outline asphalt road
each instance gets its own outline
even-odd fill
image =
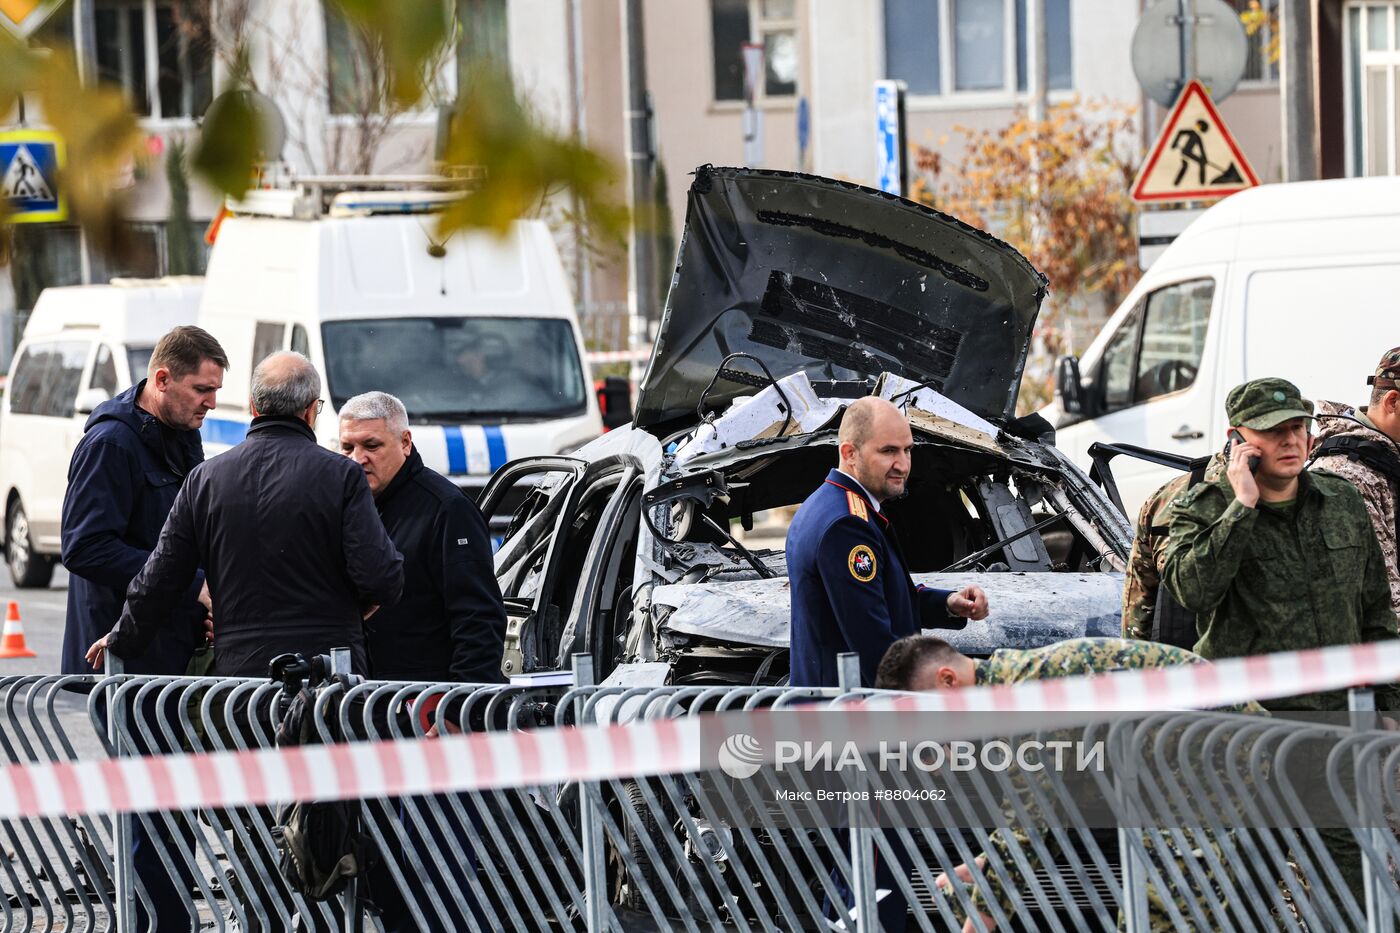
[[[57,567],[50,587],[43,590],[14,588],[7,566],[0,565],[0,609],[6,609],[12,600],[18,604],[28,646],[37,654],[37,658],[15,659],[0,659],[0,676],[23,674],[58,674],[64,630],[68,574],[62,567]]]

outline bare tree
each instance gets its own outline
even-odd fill
[[[276,102],[286,124],[287,138],[283,158],[293,154],[308,172],[370,174],[380,160],[381,150],[399,118],[411,110],[394,102],[382,39],[345,20],[330,3],[324,5],[324,14],[308,24],[301,4],[284,9],[285,18],[279,26],[258,15],[259,0],[177,0],[176,21],[193,46],[204,45],[235,85],[255,90]],[[449,95],[442,78],[451,74],[452,48],[446,43],[424,68],[422,108],[442,103]],[[405,149],[386,170],[422,160],[426,153],[426,143]],[[324,57],[307,53],[318,46],[303,39],[311,28],[325,31]],[[261,67],[253,67],[255,53]]]

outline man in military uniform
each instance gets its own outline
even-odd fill
[[[981,619],[987,615],[987,596],[975,584],[956,592],[915,586],[910,578],[894,531],[881,511],[882,502],[904,494],[910,470],[913,441],[908,421],[898,408],[884,399],[866,396],[846,408],[839,430],[839,464],[799,508],[786,537],[786,554],[792,604],[790,635],[791,682],[792,686],[837,686],[837,654],[853,651],[860,655],[862,684],[871,685],[882,655],[897,639],[937,625],[952,627],[949,617]]]
[[[844,412],[839,431],[839,465],[797,511],[787,535],[786,554],[792,605],[790,632],[790,683],[794,686],[838,686],[837,654],[853,651],[859,654],[862,684],[873,684],[878,663],[891,643],[928,625],[953,626],[950,617],[981,619],[987,615],[987,597],[980,587],[970,585],[957,592],[915,586],[910,578],[895,533],[880,508],[883,502],[904,494],[910,470],[913,441],[908,421],[898,408],[882,398],[866,397],[853,402]],[[902,929],[907,907],[893,880],[895,873],[907,873],[907,856],[899,846],[896,861],[878,860],[875,885],[894,892],[879,901],[879,918],[884,929]],[[841,879],[837,881],[849,909],[853,899]]]
[[[1230,450],[1225,474],[1182,493],[1173,505],[1163,582],[1182,605],[1197,613],[1197,653],[1211,659],[1395,639],[1396,617],[1380,547],[1360,494],[1349,482],[1322,472],[1304,471],[1313,407],[1289,381],[1265,377],[1235,387],[1226,398],[1227,418],[1237,436]],[[1360,851],[1349,829],[1318,829],[1347,886],[1358,901],[1364,896]],[[1270,710],[1342,711],[1348,709],[1344,690],[1265,701]],[[1300,748],[1290,778],[1296,782],[1325,781],[1325,748],[1311,754]],[[1393,683],[1376,690],[1377,705],[1384,710],[1400,709],[1400,692]]]
[[[882,660],[877,673],[876,688],[911,691],[945,690],[976,686],[1002,685],[1128,670],[1208,663],[1194,652],[1167,644],[1115,638],[1075,638],[1028,650],[1000,649],[983,661],[965,656],[942,639],[921,634],[895,642]],[[999,871],[988,871],[989,857],[986,853],[976,856],[977,873],[964,863],[951,871],[969,889],[968,893],[987,930],[996,928],[994,902],[1005,916],[1013,915],[1015,904]],[[1163,836],[1187,888],[1170,891],[1177,911],[1185,919],[1193,916],[1188,897],[1208,917],[1204,905],[1221,897],[1210,879],[1208,866],[1199,849],[1187,856],[1178,851],[1173,840]],[[1026,875],[1035,875],[1043,862],[1026,826],[994,830],[987,840],[996,865],[1017,866],[1019,856],[1030,864]],[[1156,885],[1149,884],[1147,894],[1149,929],[1162,932],[1177,930],[1177,923]],[[945,871],[935,882],[945,893],[966,930],[975,929],[952,892],[952,882]],[[1229,712],[1268,715],[1256,702],[1228,707]],[[1053,857],[1059,854],[1058,838],[1046,831],[1039,840]],[[1191,841],[1214,845],[1204,835]],[[1150,838],[1147,847],[1159,861]]]
[[[1195,643],[1194,617],[1173,601],[1168,593],[1159,586],[1165,559],[1170,505],[1177,496],[1203,478],[1193,473],[1185,473],[1160,487],[1143,504],[1136,523],[1135,534],[1124,583],[1122,617],[1122,629],[1124,638],[1161,641],[1182,647]],[[1203,476],[1214,480],[1224,468],[1223,458],[1217,453],[1206,466]]]
[[[1400,616],[1400,558],[1397,554],[1397,524],[1400,520],[1396,505],[1400,500],[1400,346],[1385,353],[1369,382],[1372,388],[1368,406],[1358,411],[1340,403],[1321,401],[1318,406],[1318,441],[1313,450],[1312,469],[1332,474],[1348,481],[1360,492],[1379,542],[1390,586],[1392,609]]]
[[[1001,685],[1119,671],[1206,663],[1204,658],[1188,650],[1156,642],[1115,638],[1087,637],[1070,639],[1033,649],[998,649],[986,660],[967,657],[941,639],[925,634],[902,639],[891,646],[878,666],[875,688],[918,692],[978,686]],[[1252,703],[1231,709],[1241,712],[1263,712],[1262,707]]]
[[[1304,471],[1313,408],[1289,381],[1266,377],[1237,386],[1227,397],[1227,421],[1243,440],[1233,443],[1225,473],[1183,492],[1173,504],[1163,582],[1183,606],[1197,613],[1197,653],[1208,659],[1304,649],[1396,638],[1396,621],[1381,552],[1359,493],[1347,482],[1321,472]],[[1345,693],[1333,692],[1268,701],[1271,709],[1346,710]],[[1382,709],[1400,709],[1395,685],[1386,685],[1377,692]]]

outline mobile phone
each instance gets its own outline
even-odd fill
[[[1232,428],[1229,432],[1227,441],[1223,453],[1225,459],[1228,463],[1233,445],[1236,443],[1244,444],[1246,441],[1237,429]],[[1251,456],[1248,461],[1248,467],[1251,473],[1257,473],[1260,463],[1260,458],[1257,456]]]

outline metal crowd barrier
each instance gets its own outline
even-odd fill
[[[1258,716],[1166,712],[1125,716],[1086,727],[1080,738],[1102,740],[1110,768],[1068,778],[1052,771],[869,771],[854,778],[869,793],[917,801],[941,790],[936,806],[907,807],[911,818],[878,826],[855,804],[821,821],[803,807],[823,786],[809,774],[763,767],[741,778],[717,769],[587,783],[357,802],[361,823],[381,857],[381,867],[333,900],[311,900],[294,891],[280,873],[276,815],[268,806],[163,812],[114,819],[33,819],[0,823],[4,931],[140,930],[155,900],[131,854],[133,838],[149,840],[192,928],[259,930],[384,928],[378,910],[397,904],[404,928],[427,930],[874,930],[881,907],[903,901],[910,929],[1145,930],[1394,930],[1400,897],[1392,866],[1400,864],[1400,841],[1389,820],[1400,808],[1400,733]],[[9,763],[165,752],[272,747],[282,685],[256,679],[121,676],[0,678],[0,744]],[[321,742],[422,738],[428,730],[498,731],[688,717],[755,709],[838,709],[872,691],[710,687],[592,687],[590,665],[580,658],[574,688],[364,682],[317,687],[312,722]],[[1348,830],[1321,825],[1317,813],[1331,807]],[[1363,872],[1357,885],[1343,867],[1354,855]],[[1367,692],[1353,693],[1360,716],[1367,716]]]

